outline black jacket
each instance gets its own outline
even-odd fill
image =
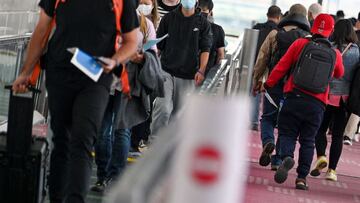
[[[275,22],[271,21],[268,21],[264,23],[259,23],[254,26],[253,29],[259,30],[259,35],[257,43],[256,53],[255,58],[256,60],[259,51],[261,47],[261,46],[265,40],[267,36],[272,30],[277,29],[277,24]]]
[[[355,73],[351,86],[350,95],[348,101],[348,107],[350,112],[360,116],[360,64],[359,64]]]
[[[184,16],[181,11],[181,5],[178,8],[164,16],[160,23],[157,33],[157,37],[161,37],[168,33],[170,36],[158,44],[158,48],[161,54],[161,63],[164,70],[173,76],[185,79],[193,79],[199,67],[199,55],[203,52],[209,52],[212,45],[212,34],[210,24],[205,17],[201,15],[200,11],[197,10],[193,16],[187,17]]]

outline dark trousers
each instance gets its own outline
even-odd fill
[[[109,96],[109,91],[107,87],[99,83],[95,83],[78,71],[46,71],[46,83],[48,94],[49,109],[51,114],[51,128],[54,134],[53,139],[54,147],[51,154],[49,184],[50,202],[84,203],[88,189],[92,168],[92,159],[91,152],[99,129]]]
[[[332,135],[331,148],[330,146],[329,168],[335,170],[336,168],[342,152],[343,142],[343,136],[344,132],[347,122],[347,113],[345,105],[342,101],[339,107],[328,105],[324,114],[324,118],[316,136],[316,148],[317,156],[325,156],[325,152],[327,147],[327,138],[326,133],[331,121],[333,121],[332,132],[331,137]]]
[[[274,130],[278,123],[278,117],[279,109],[274,106],[274,105],[270,103],[266,97],[264,97],[263,106],[263,113],[261,119],[261,137],[263,146],[268,143],[276,143],[275,153],[276,154],[271,157],[271,164],[274,165],[278,165],[282,162],[281,161],[279,153],[279,147],[278,140],[275,142]],[[281,100],[283,100],[283,87],[280,83],[273,88],[268,91],[269,94],[274,101],[277,105],[279,108],[280,106]]]
[[[151,117],[144,122],[132,128],[131,141],[131,148],[136,151],[138,151],[140,141],[143,140],[147,141],[148,139],[148,137],[151,133],[150,127],[151,121]]]
[[[137,151],[141,140],[148,141],[149,136],[151,133],[150,124],[151,126],[152,119],[153,105],[152,105],[150,107],[150,115],[148,119],[144,122],[132,128],[131,141],[131,147],[132,149]],[[151,96],[150,97],[150,102],[153,104],[155,97]]]
[[[125,168],[130,145],[130,136],[131,134],[130,129],[117,129],[117,126],[115,124],[115,118],[119,108],[121,104],[121,93],[116,91],[115,92],[115,96],[110,96],[110,97],[104,116],[102,123],[101,129],[95,146],[95,151],[96,155],[95,160],[97,167],[97,177],[99,181],[103,181],[107,179],[115,179],[119,177]]]
[[[298,166],[297,168],[298,178],[306,178],[309,172],[313,158],[315,141],[315,137],[322,120],[324,112],[324,105],[312,98],[305,97],[297,94],[292,94],[287,96],[285,100],[279,115],[278,128],[279,126],[280,152],[282,158],[289,157],[287,156],[294,157],[294,152],[297,139],[299,139],[300,144]]]

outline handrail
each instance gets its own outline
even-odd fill
[[[0,37],[0,56],[4,56],[0,62],[0,80],[1,86],[5,85],[12,82],[19,74],[21,68],[23,64],[23,57],[25,53],[28,43],[31,37],[31,34],[25,34],[23,35]],[[46,115],[47,111],[46,109],[42,108],[46,102],[45,94],[45,90],[41,95],[37,95],[35,100],[35,104],[36,110],[40,110],[40,114]],[[0,98],[1,105],[0,108],[0,116],[4,116],[7,115],[7,110],[8,106],[9,98],[6,94],[0,94],[1,95],[5,95]],[[43,81],[41,80],[38,85],[39,88]],[[0,88],[0,93],[6,90],[2,89],[4,88]],[[1,64],[2,61],[5,64]]]
[[[215,95],[219,93],[219,90],[223,83],[228,84],[231,77],[229,74],[235,70],[238,66],[239,65],[238,61],[242,48],[242,41],[243,35],[240,35],[237,39],[237,44],[235,48],[231,50],[228,50],[226,54],[226,59],[222,60],[220,66],[219,64],[218,69],[212,70],[210,70],[203,84],[200,89],[200,95],[207,94]],[[228,89],[229,88],[225,87],[225,96],[227,93]]]

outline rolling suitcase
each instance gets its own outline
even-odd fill
[[[39,203],[44,202],[46,194],[46,177],[48,166],[49,151],[46,139],[34,138],[32,135],[32,125],[34,102],[34,95],[37,94],[33,91],[26,94],[16,95],[11,92],[8,119],[8,131],[0,136],[0,202],[9,203]]]

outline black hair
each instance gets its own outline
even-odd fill
[[[198,3],[199,4],[198,7],[204,9],[209,9],[207,10],[212,11],[214,7],[214,4],[212,0],[199,0]]]
[[[353,17],[348,19],[348,21],[349,19],[353,26],[355,26],[356,25],[357,19]]]
[[[272,5],[274,6],[270,6],[268,10],[267,15],[268,17],[273,18],[280,17],[282,15],[281,10],[278,6]]]
[[[345,16],[344,11],[342,10],[338,10],[336,14],[336,17],[339,18],[344,18]]]
[[[345,44],[350,43],[357,43],[358,40],[356,34],[352,25],[351,21],[347,19],[343,19],[336,22],[334,29],[333,38],[334,43],[342,50],[342,46]]]
[[[289,11],[286,11],[283,15],[282,17],[284,18],[289,15]]]

